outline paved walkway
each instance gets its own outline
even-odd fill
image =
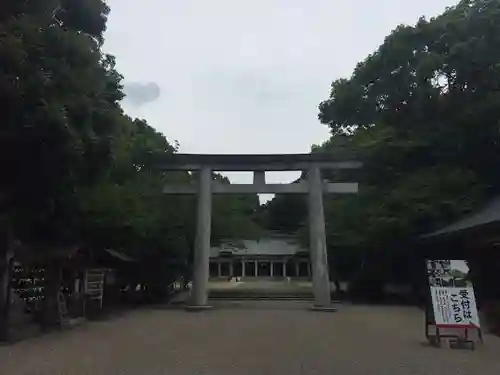
[[[345,306],[337,313],[308,312],[306,304],[299,302],[227,302],[212,311],[200,313],[188,313],[181,310],[155,309],[136,311],[109,322],[90,323],[70,331],[45,336],[19,343],[11,347],[0,347],[0,375],[74,375],[78,374],[101,375],[129,374],[146,375],[198,375],[297,375],[301,374],[336,375],[408,375],[412,374],[431,375],[453,374],[482,375],[500,375],[500,339],[486,335],[486,345],[475,351],[438,349],[422,345],[423,339],[422,313],[416,309],[403,307],[379,307]]]

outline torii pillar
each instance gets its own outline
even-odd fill
[[[311,166],[308,171],[308,182],[309,188],[308,201],[309,241],[312,270],[313,286],[315,301],[314,308],[323,310],[330,308],[331,302],[331,297],[326,240],[323,200],[323,192],[320,169],[316,166]]]
[[[197,212],[196,233],[194,249],[193,278],[191,297],[192,300],[189,306],[200,309],[204,307],[208,307],[208,291],[209,269],[210,246],[211,232],[211,217],[212,195],[211,191],[212,171],[209,167],[204,166],[199,172]]]
[[[208,291],[211,221],[211,206],[212,194],[268,194],[273,193],[308,194],[310,245],[310,253],[313,277],[314,310],[336,311],[331,304],[329,272],[327,253],[323,200],[323,193],[357,193],[358,183],[332,183],[322,182],[321,169],[351,169],[361,167],[361,163],[356,161],[335,160],[328,154],[254,155],[216,155],[174,154],[165,159],[165,163],[161,166],[163,170],[198,171],[198,185],[169,185],[164,187],[164,194],[198,194],[197,219],[193,271],[193,284],[190,301],[186,308],[190,310],[201,310],[211,308],[208,304]],[[222,184],[212,180],[213,171],[254,171],[254,184]],[[289,184],[265,184],[265,171],[291,171],[307,171],[307,181]]]

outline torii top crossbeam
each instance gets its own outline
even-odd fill
[[[362,167],[361,163],[343,155],[340,157],[325,153],[297,154],[178,154],[167,155],[159,167],[163,170],[188,170],[190,171],[199,170],[204,166],[209,166],[214,171],[298,171],[306,170],[313,164],[321,169],[353,169]]]
[[[199,171],[206,167],[213,171],[254,171],[254,184],[234,184],[230,185],[212,182],[211,192],[217,194],[270,193],[308,193],[310,187],[306,181],[289,184],[266,184],[265,179],[265,171],[307,171],[312,167],[323,169],[352,169],[361,167],[361,163],[357,161],[341,160],[325,153],[316,153],[314,154],[252,154],[248,155],[242,154],[230,154],[226,155],[214,154],[177,154],[169,155],[159,167],[163,170],[177,171],[175,170]],[[322,190],[326,193],[354,193],[358,191],[358,184],[350,182],[338,182],[334,183],[322,182]],[[172,184],[164,187],[163,192],[167,194],[196,194],[199,188],[194,185],[182,185]]]

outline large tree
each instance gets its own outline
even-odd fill
[[[2,67],[0,74],[0,100],[3,105],[2,120],[0,128],[0,167],[2,171],[0,186],[0,222],[4,227],[0,232],[34,246],[38,251],[55,246],[64,246],[78,242],[78,213],[79,201],[76,191],[79,186],[91,183],[101,172],[108,160],[110,141],[115,130],[116,118],[122,115],[118,102],[122,97],[119,74],[115,71],[113,58],[100,52],[109,9],[102,0],[94,0],[85,2],[68,0],[54,1],[8,1],[0,5],[0,59]],[[5,312],[5,284],[0,290],[0,310]],[[0,258],[3,262],[8,243],[1,239]],[[0,261],[0,279],[6,267]]]
[[[110,248],[124,252],[139,262],[135,268],[137,272],[128,276],[133,281],[147,287],[151,291],[163,293],[170,282],[184,272],[180,268],[187,260],[192,239],[195,208],[192,197],[176,197],[163,195],[162,188],[167,183],[189,183],[191,177],[186,173],[164,173],[158,167],[165,155],[177,151],[162,134],[156,131],[143,120],[130,118],[125,115],[121,121],[120,131],[113,142],[113,163],[102,176],[99,182],[90,187],[83,187],[80,191],[82,210],[81,222],[82,236],[85,240],[85,246],[95,251]],[[176,270],[172,268],[172,261],[179,265]]]
[[[466,0],[447,10],[441,15],[429,20],[423,18],[414,26],[401,25],[394,30],[377,50],[358,65],[349,79],[339,79],[333,82],[330,98],[320,105],[319,119],[330,127],[333,138],[316,149],[333,152],[346,147],[356,152],[365,165],[359,177],[361,184],[359,196],[340,201],[331,199],[327,204],[328,234],[333,258],[358,254],[361,259],[371,252],[379,265],[387,255],[394,258],[407,239],[433,229],[471,209],[486,196],[499,190],[500,175],[496,171],[499,160],[500,76],[500,38],[500,1]],[[364,250],[356,254],[356,248]]]
[[[56,242],[74,241],[75,230],[70,224],[74,221],[77,204],[76,187],[93,181],[107,162],[111,137],[115,130],[116,120],[121,114],[118,102],[122,97],[120,77],[114,69],[114,59],[100,51],[108,9],[103,1],[78,2],[69,0],[36,2],[30,1],[8,2],[2,6],[0,26],[0,59],[2,63],[0,99],[4,105],[0,135],[0,160],[3,175],[0,191],[2,214],[10,217],[16,236],[25,241],[45,242],[52,245]]]
[[[493,185],[498,184],[499,176],[492,172],[499,163],[499,123],[500,113],[498,89],[500,85],[499,70],[500,24],[500,2],[493,0],[464,0],[437,17],[429,20],[423,18],[414,26],[398,26],[377,50],[358,65],[349,79],[339,79],[332,83],[331,97],[320,105],[320,120],[329,126],[333,134],[347,134],[376,127],[374,136],[378,138],[384,137],[389,148],[399,147],[398,155],[404,156],[403,160],[391,160],[391,164],[405,169],[412,158],[417,167],[445,163],[472,170],[484,181]]]

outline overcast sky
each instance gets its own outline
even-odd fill
[[[350,75],[356,64],[379,46],[386,35],[400,23],[415,24],[421,15],[434,16],[458,1],[444,0],[216,0],[107,0],[111,10],[104,49],[117,57],[117,69],[124,75],[128,97],[122,104],[128,114],[144,118],[171,141],[179,140],[182,152],[194,153],[308,153],[311,145],[328,139],[328,128],[317,121],[318,104],[328,97],[330,84],[335,79]],[[287,180],[296,176],[270,175],[270,181]],[[248,183],[250,176],[232,175],[237,180]]]

